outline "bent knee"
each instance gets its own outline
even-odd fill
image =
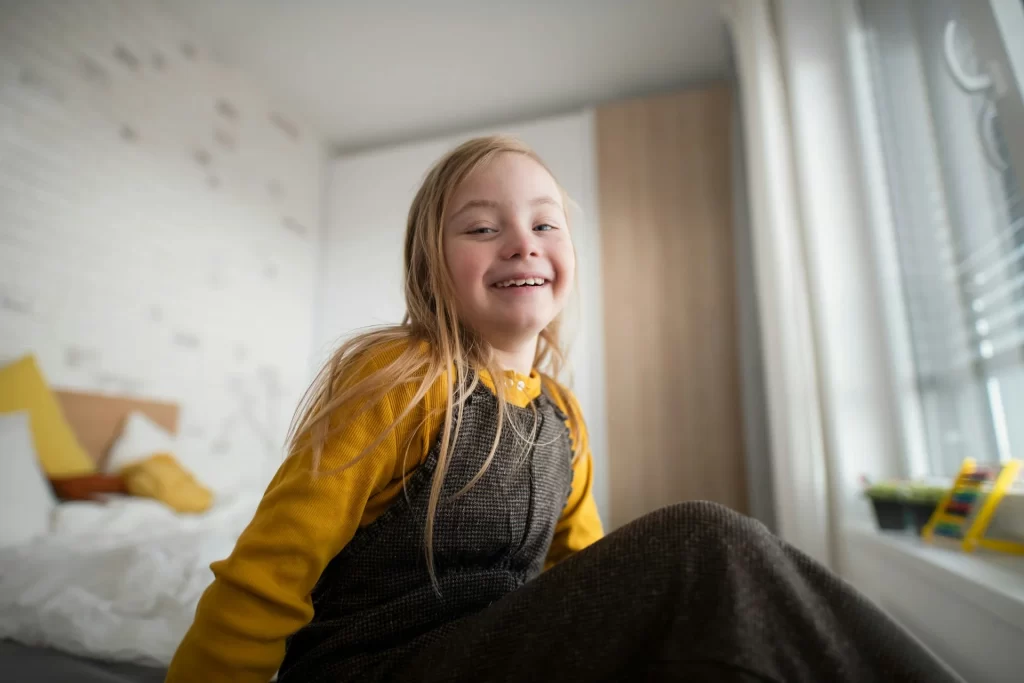
[[[723,543],[730,544],[740,540],[771,536],[771,532],[761,523],[733,509],[718,503],[703,500],[678,503],[658,509],[636,520],[630,526],[637,525],[639,531],[649,538],[656,537],[666,542],[691,545],[696,541],[703,545]]]

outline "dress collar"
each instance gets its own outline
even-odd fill
[[[519,407],[526,407],[541,394],[541,378],[540,373],[534,368],[527,377],[512,370],[504,370],[500,379],[505,382],[506,397],[510,402]],[[490,375],[485,369],[479,372],[481,382],[491,391],[495,393],[495,385]]]

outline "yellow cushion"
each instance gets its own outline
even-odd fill
[[[95,473],[96,466],[79,443],[56,398],[49,388],[32,354],[0,369],[0,413],[27,411],[30,415],[31,430],[38,458],[48,477],[74,476]]]
[[[170,453],[160,453],[125,466],[119,471],[127,489],[132,495],[153,498],[166,504],[179,513],[197,513],[205,511],[210,507],[213,497],[211,491],[197,482],[190,473],[181,466]]]

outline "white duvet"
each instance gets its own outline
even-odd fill
[[[251,519],[260,496],[253,494],[237,494],[220,501],[204,515],[178,515],[159,502],[123,497],[104,503],[62,503],[56,510],[50,535],[15,548],[0,548],[0,636],[30,645],[46,646],[85,656],[150,664],[167,665],[193,618],[198,599],[212,579],[209,563],[228,556],[240,532]]]

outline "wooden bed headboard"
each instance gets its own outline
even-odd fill
[[[124,422],[130,412],[139,411],[172,434],[176,434],[178,428],[179,408],[176,404],[158,401],[65,390],[56,390],[56,394],[65,416],[82,446],[97,465],[101,465],[121,430]]]

